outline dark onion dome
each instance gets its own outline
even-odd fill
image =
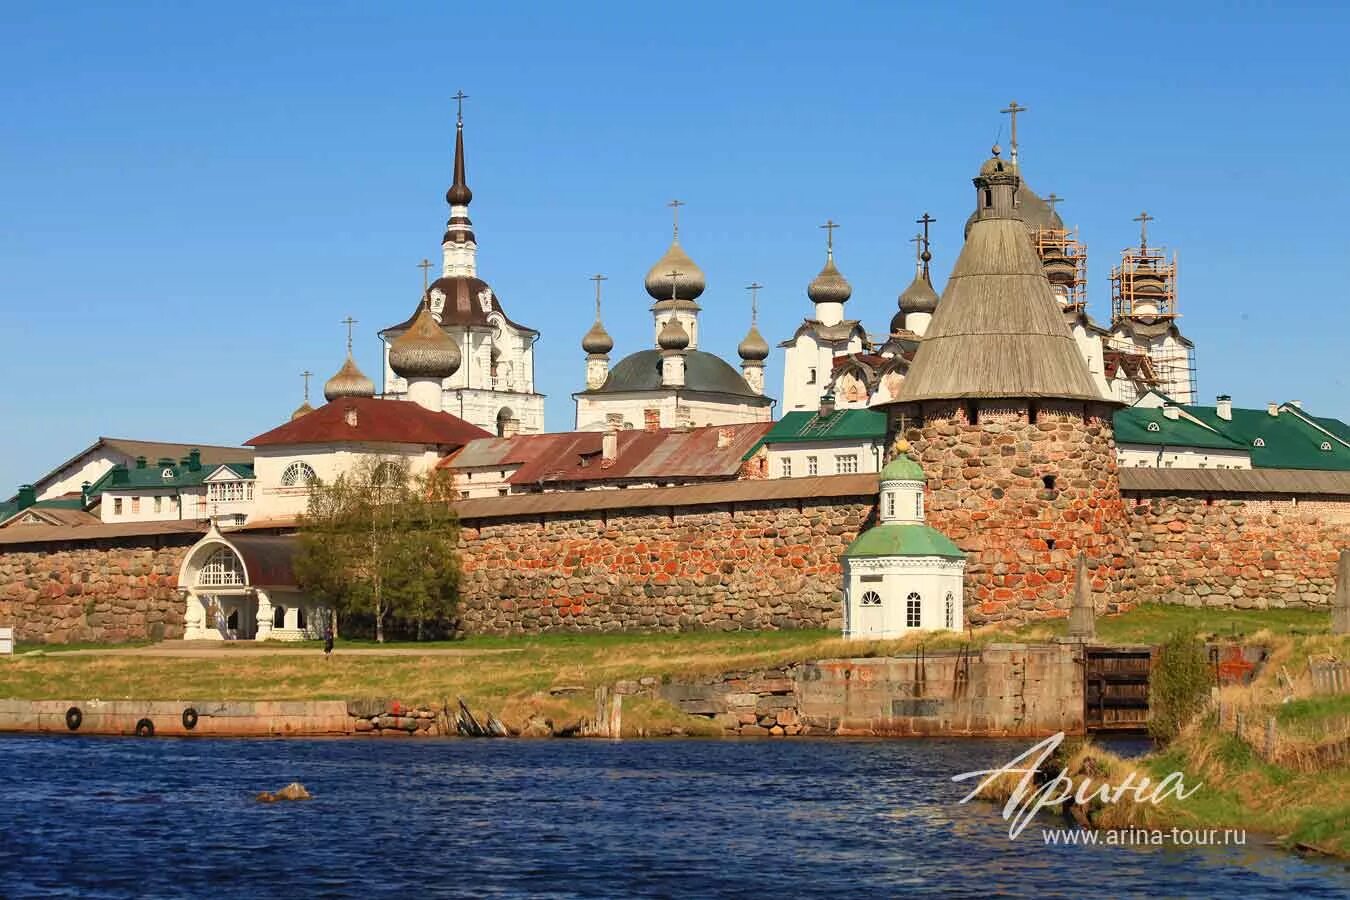
[[[352,397],[373,397],[375,392],[373,381],[364,375],[358,368],[349,352],[342,366],[335,375],[326,382],[324,388],[324,397],[330,402],[337,399]]]
[[[587,333],[582,338],[582,349],[589,354],[599,355],[608,354],[614,346],[614,341],[605,329],[600,319],[597,318]]]
[[[648,271],[644,283],[649,296],[656,301],[668,301],[674,296],[681,301],[694,301],[704,292],[706,285],[705,274],[684,251],[677,240],[673,240],[668,250]],[[679,273],[678,286],[670,274],[673,270]]]
[[[747,334],[738,346],[738,353],[742,360],[749,361],[763,361],[770,355],[770,347],[753,323]]]
[[[832,254],[829,254],[825,265],[820,272],[810,283],[807,290],[808,296],[814,303],[845,303],[851,295],[851,287],[849,283],[839,271],[835,265]]]
[[[899,309],[904,313],[923,313],[934,314],[938,303],[938,296],[931,284],[921,273],[917,273],[909,286],[899,295],[898,302]]]
[[[313,411],[313,407],[306,401],[301,404],[290,416],[290,420],[293,421]]]
[[[726,361],[715,355],[701,350],[688,350],[685,354],[685,383],[681,390],[688,392],[719,394],[735,396],[739,401],[752,406],[770,406],[774,401],[752,390],[740,372]],[[662,385],[662,350],[646,349],[626,356],[612,367],[604,384],[597,388],[580,392],[587,395],[599,393],[661,392],[671,390]]]
[[[687,348],[690,342],[690,336],[679,321],[672,316],[666,322],[659,333],[657,342],[659,347],[664,350],[683,350]]]
[[[903,308],[897,311],[890,323],[890,334],[894,334],[906,330],[906,314]]]
[[[389,350],[389,364],[394,373],[405,378],[447,378],[457,371],[461,362],[461,351],[455,340],[442,329],[424,302],[410,328],[391,343]]]
[[[464,155],[463,132],[462,122],[457,125],[454,166],[454,180],[446,195],[447,202],[452,205],[468,205],[472,199],[472,193],[466,184]]]

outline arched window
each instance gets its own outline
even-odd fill
[[[1150,432],[1160,432],[1160,425],[1156,422],[1149,422],[1147,425],[1147,430]]]
[[[282,476],[281,482],[283,487],[307,487],[316,477],[314,470],[307,464],[303,462],[294,462],[285,469]]]
[[[371,476],[372,483],[376,485],[391,485],[395,483],[399,480],[400,470],[396,464],[387,460],[378,464],[374,469]]]
[[[286,611],[284,607],[278,606],[273,607],[273,628],[280,629],[284,628],[285,613]]]
[[[955,629],[955,619],[954,596],[953,592],[947,592],[945,600],[946,626],[949,629]]]
[[[921,621],[921,596],[916,592],[911,592],[906,599],[906,627],[915,628],[920,627]]]
[[[861,598],[861,605],[865,607],[879,607],[881,604],[881,596],[875,591],[866,591]]]
[[[197,581],[198,585],[215,586],[241,586],[246,584],[243,566],[237,555],[227,547],[220,547],[211,554],[199,571]]]
[[[1320,450],[1328,452],[1332,450],[1332,444],[1328,441],[1323,441],[1320,445]]]
[[[297,628],[304,631],[307,627],[307,622],[306,613],[304,607],[301,606],[296,609],[297,615]]]
[[[1263,438],[1257,437],[1253,442],[1253,447],[1261,448],[1265,447],[1265,443]]]

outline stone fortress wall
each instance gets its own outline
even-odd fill
[[[526,497],[609,508],[467,516],[463,520],[464,625],[472,633],[639,629],[660,630],[839,627],[843,611],[838,556],[873,514],[876,477],[862,475],[628,491]],[[1018,441],[1046,444],[1045,458],[1090,456],[1094,447],[1057,440],[1058,422],[1043,421],[1034,430],[1012,431],[1014,454],[1005,466],[969,465],[954,442],[949,463],[924,462],[930,473],[929,502],[933,520],[971,553],[966,610],[970,622],[1024,621],[1065,615],[1078,546],[1095,554],[1099,612],[1154,601],[1237,608],[1329,605],[1337,552],[1350,546],[1350,497],[1321,497],[1314,503],[1290,503],[1289,498],[1157,495],[1125,491],[1105,507],[1075,493],[1090,474],[1060,465],[1053,498],[1034,468],[1017,464]],[[14,626],[19,640],[98,641],[182,637],[183,613],[176,589],[177,571],[196,533],[110,539],[0,543],[0,624]],[[991,496],[998,484],[1013,504],[990,510],[984,495],[943,496],[968,478]],[[954,425],[952,437],[998,441],[1011,432]],[[464,502],[465,513],[498,508],[494,498]],[[730,502],[710,502],[731,492],[775,494]],[[661,506],[637,506],[641,495],[665,498]],[[1109,589],[1118,572],[1130,592]],[[844,483],[844,494],[820,487]]]

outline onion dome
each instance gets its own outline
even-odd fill
[[[673,317],[666,321],[658,335],[658,346],[664,350],[683,350],[687,348],[690,342],[690,336],[677,319]]]
[[[582,349],[589,354],[599,355],[608,354],[614,345],[614,341],[605,329],[600,319],[597,318],[587,333],[582,338]]]
[[[905,290],[899,295],[898,302],[900,310],[905,313],[926,313],[930,314],[935,313],[939,298],[928,279],[919,273]]]
[[[926,476],[920,464],[908,456],[909,446],[908,442],[903,439],[897,442],[896,455],[882,470],[879,476],[879,482],[896,481],[926,481]]]
[[[391,343],[389,351],[389,364],[394,373],[405,378],[446,378],[458,371],[461,361],[461,352],[455,340],[441,329],[427,305],[423,303],[410,328]]]
[[[752,324],[747,334],[738,346],[738,352],[743,361],[763,361],[769,356],[770,350],[768,343],[758,330],[756,325]]]
[[[827,262],[820,272],[810,283],[807,290],[808,297],[815,303],[845,303],[851,295],[851,287],[849,283],[836,267],[831,253],[827,255]]]
[[[305,400],[291,415],[289,420],[294,421],[313,411],[313,407]]]
[[[324,397],[330,402],[336,399],[354,397],[373,397],[375,392],[373,381],[364,375],[356,365],[349,351],[345,361],[337,373],[324,384]]]
[[[653,265],[646,275],[644,285],[650,297],[657,301],[670,301],[673,297],[680,301],[695,301],[704,291],[707,284],[704,273],[685,252],[676,238],[662,257]],[[678,273],[678,284],[671,274],[672,270]]]

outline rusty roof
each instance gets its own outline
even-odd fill
[[[72,527],[80,527],[102,523],[98,516],[80,509],[34,506],[18,511],[0,523],[0,528],[18,527],[22,528],[33,527],[37,524]],[[31,516],[40,519],[42,523],[24,523],[24,519]]]
[[[684,429],[626,430],[618,431],[616,458],[608,465],[602,459],[603,432],[589,431],[519,436],[511,438],[487,438],[473,441],[440,465],[452,471],[472,468],[519,465],[507,481],[516,486],[612,480],[642,481],[684,479],[733,479],[739,472],[743,457],[772,426],[771,421]]]
[[[364,442],[461,446],[477,438],[488,436],[488,432],[448,413],[431,411],[411,401],[357,397],[343,397],[332,401],[297,419],[291,420],[248,441],[248,445],[258,446],[323,443]]]
[[[1213,469],[1131,467],[1118,470],[1122,491],[1216,494],[1291,494],[1350,495],[1350,471],[1282,469]]]

